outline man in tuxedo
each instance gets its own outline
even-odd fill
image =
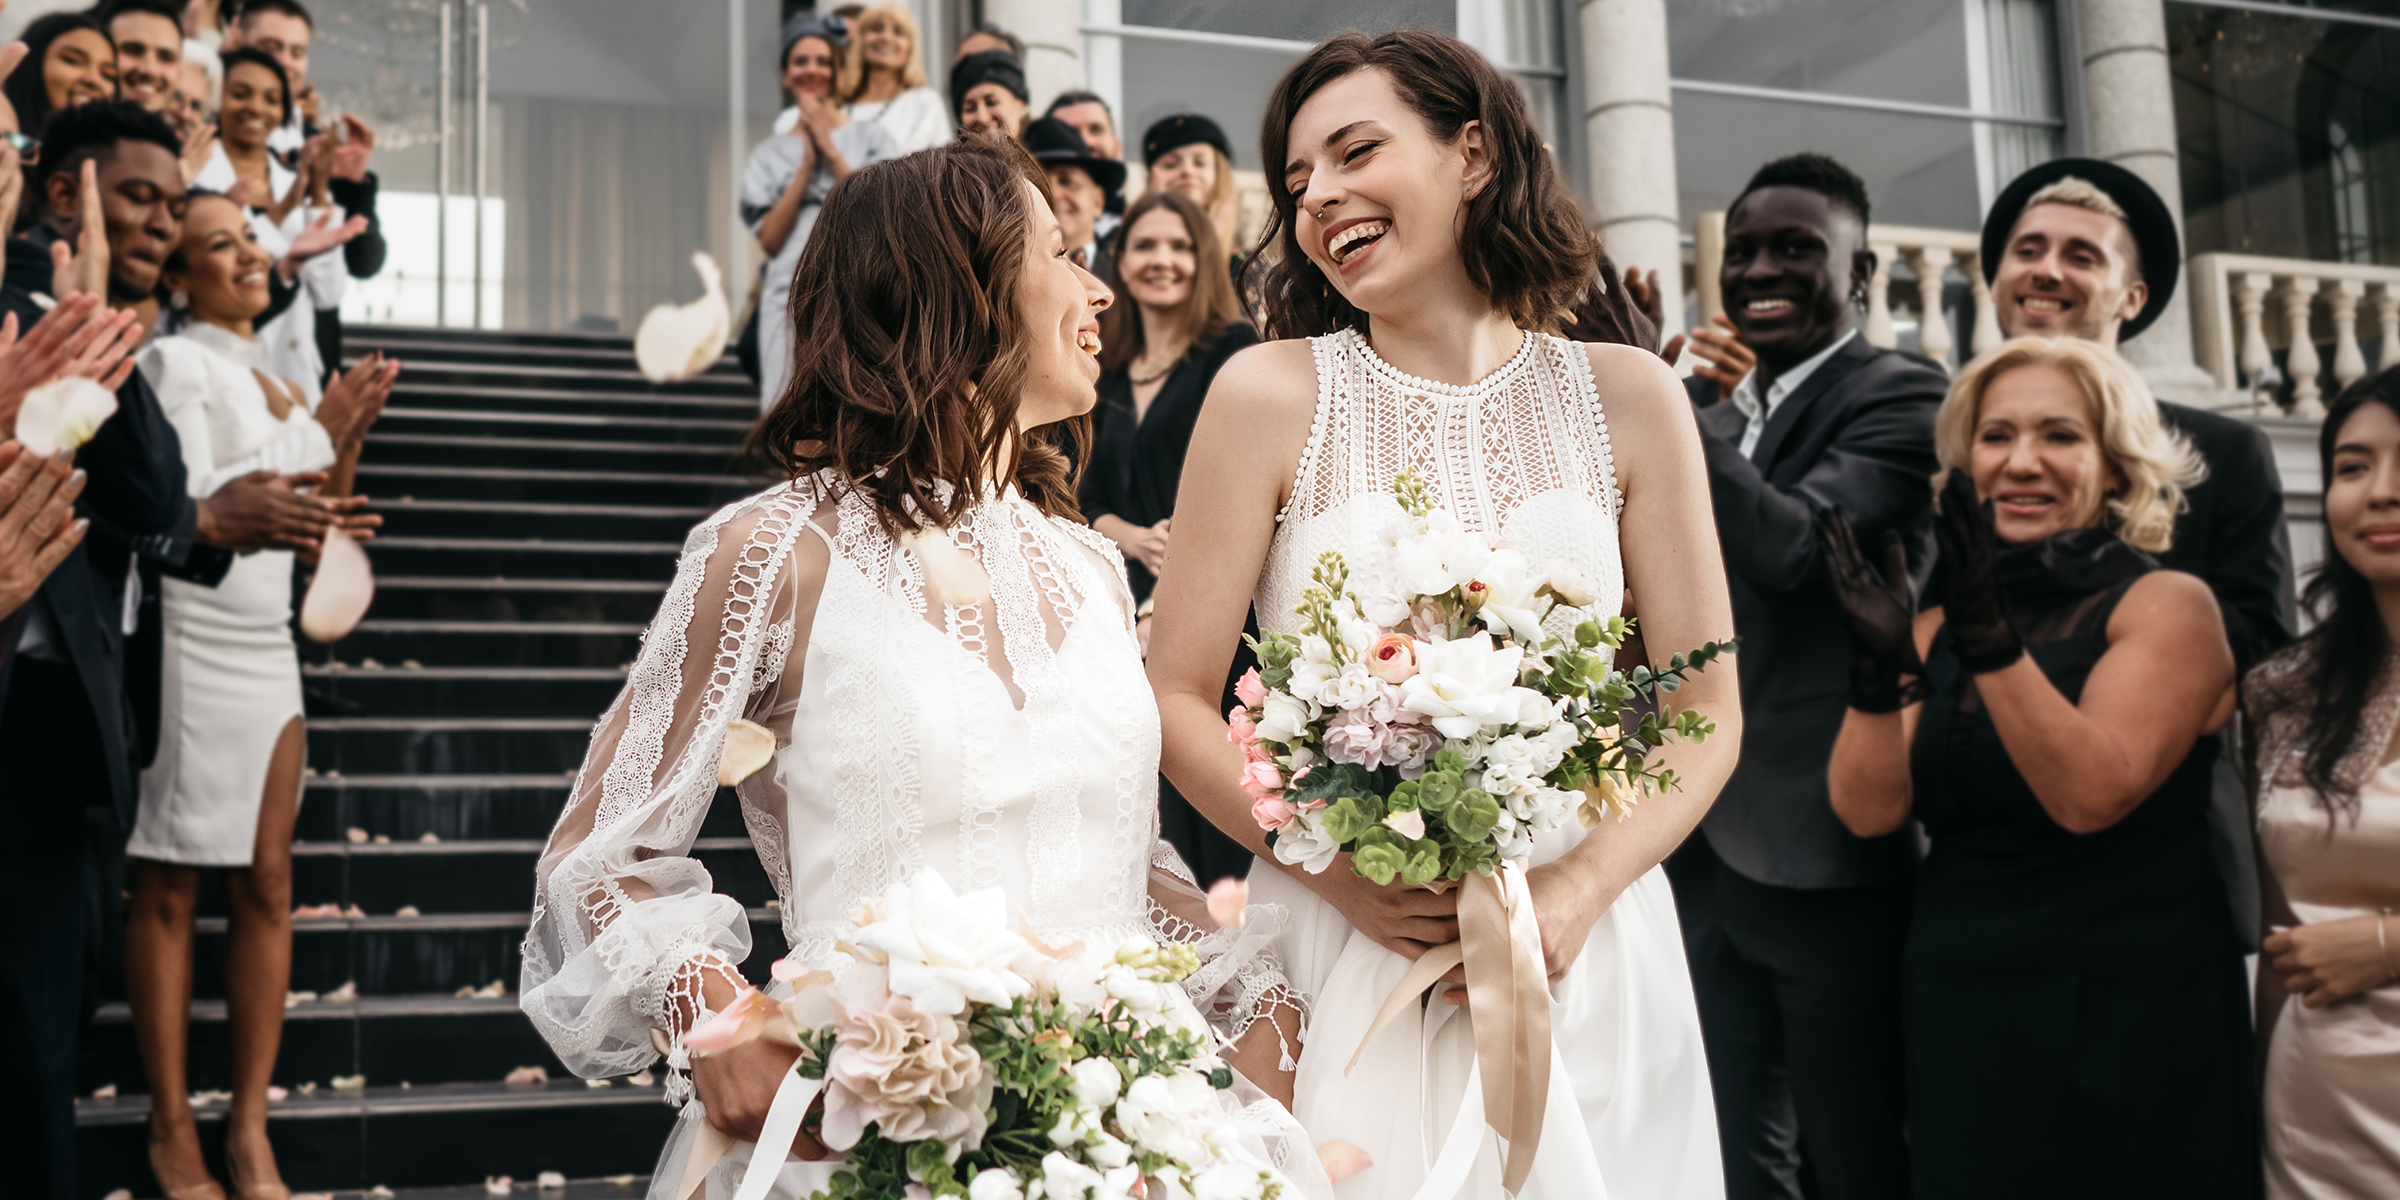
[[[1846,706],[1853,649],[1826,574],[1816,529],[1822,513],[1841,511],[1871,546],[1900,537],[1920,573],[1929,561],[1935,412],[1948,386],[1943,371],[1920,357],[1869,346],[1855,328],[1860,299],[1877,263],[1865,240],[1870,205],[1863,182],[1829,157],[1802,153],[1762,166],[1728,211],[1721,288],[1731,324],[1758,363],[1729,390],[1706,376],[1686,380],[1698,412],[1734,607],[1745,731],[1742,759],[1697,833],[1669,860],[1709,1057],[1730,1198],[1801,1198],[1805,1171],[1824,1200],[1907,1196],[1898,992],[1915,857],[1909,834],[1861,840],[1841,826],[1830,808],[1825,773]]]
[[[2001,328],[2011,336],[2076,337],[2114,347],[2144,331],[2173,295],[2183,254],[2173,214],[2152,187],[2128,169],[2098,159],[2058,159],[2034,167],[2012,181],[1996,200],[1982,229],[1981,259]],[[2207,479],[2186,491],[2170,550],[2158,556],[2164,566],[2203,578],[2216,595],[2239,670],[2244,671],[2293,637],[2297,628],[2293,569],[2280,480],[2267,435],[2254,424],[2183,405],[2160,402],[2164,423],[2190,440],[2207,465]],[[2253,950],[2259,941],[2261,912],[2250,804],[2232,754],[2220,756],[2213,790],[2212,843],[2239,927]]]

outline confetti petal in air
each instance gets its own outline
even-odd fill
[[[709,368],[722,354],[728,340],[731,318],[719,268],[706,252],[698,252],[692,260],[705,285],[702,298],[684,305],[663,305],[652,308],[638,328],[634,347],[638,367],[644,376],[656,384],[690,379]]]
[[[25,394],[17,418],[15,437],[27,451],[46,457],[75,449],[86,443],[118,409],[114,395],[86,377],[72,376],[49,382]]]

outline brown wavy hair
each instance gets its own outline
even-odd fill
[[[1104,370],[1128,369],[1146,350],[1147,333],[1139,304],[1130,301],[1123,274],[1125,255],[1133,227],[1143,217],[1161,208],[1178,216],[1194,246],[1194,274],[1189,295],[1176,314],[1187,330],[1192,352],[1212,346],[1231,324],[1242,319],[1241,305],[1229,273],[1213,267],[1226,259],[1212,221],[1198,203],[1179,191],[1163,190],[1146,193],[1128,206],[1112,244],[1110,288],[1121,299],[1100,314],[1103,351],[1100,360]]]
[[[1019,301],[1034,221],[1021,184],[1032,183],[1047,204],[1049,188],[1041,167],[1015,140],[968,136],[948,145],[865,166],[832,187],[798,263],[790,294],[792,375],[781,396],[750,434],[750,451],[792,479],[831,469],[839,485],[871,498],[887,533],[950,526],[964,514],[986,479],[1007,479],[1047,514],[1079,519],[1074,478],[1090,431],[1087,415],[1018,435],[1015,427],[1028,366],[1029,324]]]
[[[1312,93],[1359,70],[1381,70],[1389,76],[1402,100],[1445,142],[1456,139],[1468,121],[1480,121],[1492,162],[1492,182],[1467,202],[1460,249],[1469,280],[1522,327],[1548,332],[1562,327],[1596,275],[1600,248],[1557,172],[1519,89],[1473,48],[1449,36],[1422,30],[1401,30],[1374,36],[1344,33],[1320,43],[1288,71],[1270,96],[1262,129],[1262,162],[1269,177],[1272,208],[1251,261],[1263,271],[1262,300],[1268,337],[1318,336],[1348,327],[1367,329],[1367,315],[1350,304],[1299,247],[1295,230],[1296,197],[1280,184],[1293,120]]]

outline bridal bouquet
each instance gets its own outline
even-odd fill
[[[852,915],[855,930],[838,946],[852,960],[839,975],[775,963],[775,977],[793,987],[788,1000],[749,991],[686,1038],[702,1054],[765,1036],[801,1051],[771,1110],[751,1172],[762,1195],[812,1100],[822,1095],[821,1142],[846,1157],[819,1200],[920,1200],[948,1196],[982,1200],[1296,1200],[1297,1190],[1244,1143],[1219,1096],[1234,1081],[1207,1028],[1175,985],[1199,965],[1193,948],[1137,938],[1115,946],[1046,946],[1029,928],[1012,932],[997,888],[957,896],[939,874],[928,869]],[[686,1170],[686,1196],[724,1146]]]
[[[1620,617],[1576,620],[1567,638],[1549,632],[1555,614],[1579,616],[1598,599],[1593,582],[1560,561],[1536,573],[1524,555],[1493,536],[1462,529],[1453,514],[1433,504],[1419,476],[1403,470],[1393,489],[1403,515],[1387,530],[1375,577],[1356,588],[1339,553],[1321,555],[1297,612],[1305,621],[1300,636],[1276,632],[1250,642],[1261,664],[1239,681],[1228,735],[1248,756],[1241,782],[1279,860],[1321,873],[1346,849],[1357,873],[1376,882],[1438,887],[1530,857],[1536,836],[1574,818],[1592,827],[1609,811],[1625,817],[1643,794],[1677,786],[1675,775],[1650,757],[1671,739],[1701,742],[1715,727],[1702,713],[1658,704],[1625,729],[1622,714],[1633,701],[1675,691],[1683,678],[1734,647],[1716,641],[1673,657],[1667,670],[1615,671],[1602,651],[1619,648],[1634,622]]]

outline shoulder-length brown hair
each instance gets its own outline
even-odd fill
[[[948,145],[866,166],[833,186],[795,270],[790,298],[792,375],[777,403],[750,433],[752,452],[791,478],[832,470],[839,486],[868,495],[889,533],[953,524],[990,479],[1010,480],[1045,513],[1079,519],[1073,475],[1089,430],[1088,415],[1017,436],[1016,423],[1028,365],[1029,325],[1019,300],[1034,222],[1023,184],[1031,183],[1048,203],[1047,181],[1039,166],[1015,140],[968,136]]]
[[[1480,121],[1492,168],[1491,183],[1467,201],[1460,250],[1469,280],[1521,326],[1544,331],[1556,330],[1595,275],[1599,246],[1560,179],[1519,89],[1475,50],[1454,38],[1424,30],[1401,30],[1380,35],[1342,34],[1320,43],[1287,72],[1270,96],[1262,129],[1262,162],[1269,178],[1272,207],[1251,262],[1264,263],[1263,304],[1268,337],[1319,336],[1345,327],[1367,328],[1367,315],[1349,303],[1299,247],[1294,226],[1296,197],[1281,185],[1291,123],[1312,93],[1358,70],[1379,69],[1389,76],[1402,100],[1445,142],[1456,139],[1469,121]]]
[[[1213,345],[1231,323],[1242,319],[1240,304],[1229,273],[1221,268],[1227,259],[1210,218],[1195,201],[1180,192],[1163,190],[1146,193],[1127,207],[1111,249],[1111,289],[1122,301],[1103,311],[1100,317],[1103,345],[1101,361],[1104,371],[1128,368],[1146,350],[1147,334],[1140,305],[1129,301],[1122,268],[1134,227],[1145,215],[1163,208],[1179,218],[1193,244],[1194,272],[1190,293],[1175,315],[1184,326],[1194,351]]]

